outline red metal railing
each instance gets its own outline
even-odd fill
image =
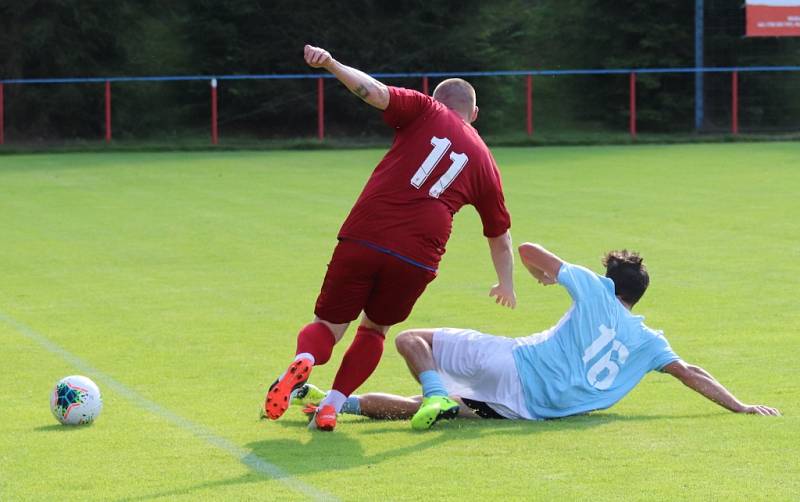
[[[525,76],[525,130],[528,136],[534,135],[533,118],[533,75],[555,76],[560,75],[600,75],[627,74],[629,78],[629,135],[635,139],[637,135],[637,74],[716,73],[731,73],[730,89],[731,95],[731,134],[737,135],[740,131],[739,115],[740,101],[739,72],[800,72],[800,66],[785,66],[785,67],[675,68],[584,70],[547,70],[480,72],[442,72],[395,74],[374,74],[376,78],[422,78],[421,86],[424,93],[429,94],[429,78],[500,76]],[[112,140],[112,101],[111,86],[112,82],[150,81],[177,81],[200,80],[209,81],[209,77],[199,76],[178,76],[172,77],[59,78],[45,79],[0,79],[0,145],[5,143],[5,102],[4,87],[8,85],[29,84],[96,83],[104,83],[104,111],[105,117],[104,140],[109,144]],[[317,137],[323,141],[325,136],[324,80],[332,75],[293,74],[291,75],[231,75],[211,78],[211,143],[215,145],[219,144],[218,115],[218,96],[217,81],[226,80],[317,79]]]

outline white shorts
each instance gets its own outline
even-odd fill
[[[490,335],[467,329],[443,328],[434,331],[432,353],[443,381],[449,394],[485,403],[502,416],[511,419],[534,419],[525,406],[523,390],[517,370],[512,351],[515,345],[515,339]]]

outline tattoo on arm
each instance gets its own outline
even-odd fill
[[[360,84],[359,87],[352,91],[356,95],[363,100],[365,100],[369,97],[370,93],[369,91],[364,84]]]

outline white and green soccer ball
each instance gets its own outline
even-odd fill
[[[95,420],[102,409],[102,398],[98,386],[91,380],[84,376],[73,375],[64,378],[57,382],[51,394],[50,402],[52,413],[59,422],[66,425],[88,424]]]

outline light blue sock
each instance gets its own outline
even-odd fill
[[[437,371],[433,370],[430,370],[419,373],[419,379],[422,385],[422,389],[424,397],[439,396],[447,396],[448,393]]]
[[[360,402],[358,396],[351,396],[346,399],[340,411],[341,413],[355,415],[361,415]]]

